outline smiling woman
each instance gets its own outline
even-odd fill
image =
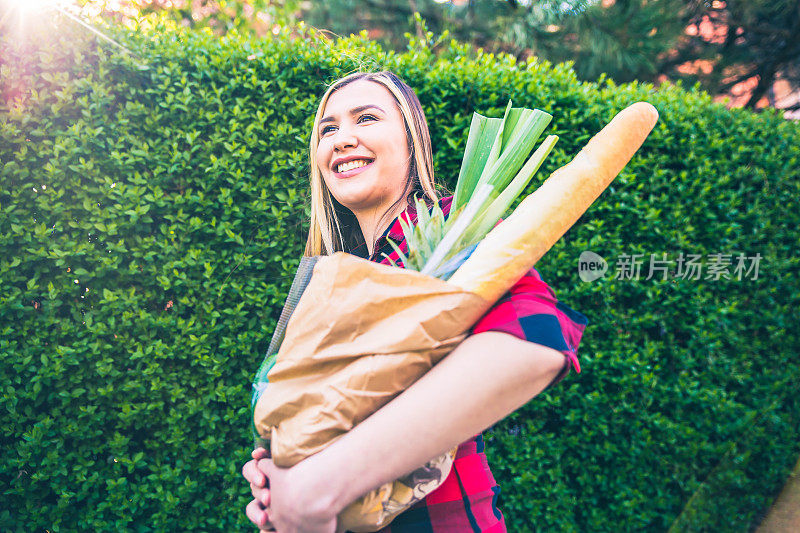
[[[481,432],[563,378],[573,368],[580,372],[576,352],[587,318],[557,301],[552,290],[533,268],[473,326],[469,336],[411,386],[325,448],[288,468],[276,467],[262,447],[253,452],[253,459],[242,468],[254,495],[246,513],[257,526],[282,532],[337,532],[337,515],[361,496],[399,478],[422,475],[408,484],[409,488],[433,480],[440,483],[436,489],[409,501],[416,502],[379,531],[389,533],[445,531],[498,533],[506,531],[504,517],[498,507],[499,488],[487,464]],[[321,99],[310,140],[311,222],[305,255],[330,255],[340,250],[378,263],[403,265],[388,239],[396,240],[400,249],[406,247],[399,217],[417,220],[413,195],[423,196],[429,209],[436,203],[448,214],[452,198],[438,198],[434,179],[431,143],[424,113],[415,93],[392,72],[356,73],[333,84]],[[458,446],[450,473],[435,468],[420,473],[420,466]]]
[[[392,214],[398,209],[402,210],[405,206],[398,204],[398,193],[402,193],[407,185],[410,154],[407,144],[403,117],[394,97],[385,87],[366,80],[359,80],[336,92],[329,99],[326,106],[326,116],[320,120],[319,141],[317,152],[317,164],[326,188],[335,200],[354,214],[365,237],[368,245],[372,245],[379,220],[387,213]],[[360,106],[366,99],[370,104]]]
[[[438,201],[433,179],[431,142],[424,112],[413,90],[391,72],[357,73],[335,82],[322,97],[309,147],[311,167],[312,215],[306,255],[328,254],[353,248],[363,240],[371,254],[378,235],[378,225],[385,225],[407,207],[403,199],[418,193],[432,203]],[[354,167],[342,166],[349,163]]]

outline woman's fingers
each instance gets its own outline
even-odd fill
[[[251,457],[256,460],[257,460],[269,457],[269,455],[266,449],[261,447],[254,449],[251,453]]]
[[[271,469],[275,468],[273,461],[269,458],[265,458],[256,461],[257,469],[267,477],[271,474]]]
[[[270,503],[270,490],[266,488],[261,488],[256,486],[251,483],[250,487],[253,497],[264,505],[264,507],[268,507]]]
[[[260,487],[265,487],[267,478],[259,469],[257,465],[259,459],[254,459],[249,461],[243,466],[242,473],[245,478],[253,485]]]
[[[268,513],[261,503],[257,500],[253,500],[246,506],[246,516],[261,530],[274,530],[271,523],[270,524]]]
[[[246,506],[246,516],[262,531],[275,531],[269,519],[268,508],[270,501],[270,491],[266,487],[268,483],[267,477],[258,469],[258,460],[266,459],[269,455],[264,448],[257,448],[251,452],[252,460],[247,462],[243,467],[242,472],[243,476],[250,482],[250,486],[254,499]]]

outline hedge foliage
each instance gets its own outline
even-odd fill
[[[432,128],[438,176],[453,186],[472,111],[498,116],[510,97],[518,105],[543,109],[555,115],[548,132],[562,136],[542,175],[566,161],[621,108],[643,98],[658,107],[662,118],[648,141],[615,183],[537,266],[562,301],[591,318],[579,352],[583,369],[486,432],[487,454],[502,488],[500,502],[511,531],[743,531],[758,523],[800,452],[799,346],[795,310],[800,305],[796,229],[800,224],[800,127],[773,114],[728,110],[701,93],[676,87],[578,82],[569,67],[483,54],[453,43],[412,42],[405,54],[386,53],[363,37],[330,42],[310,32],[258,41],[163,29],[118,34],[131,55],[64,25],[21,39],[2,38],[0,132],[0,482],[0,529],[7,531],[221,531],[251,531],[243,512],[249,493],[239,471],[249,454],[248,385],[265,349],[303,247],[307,201],[306,143],[317,101],[327,83],[355,69],[391,68],[417,90]],[[644,280],[650,254],[682,254],[700,254],[706,266],[714,253],[761,255],[758,279],[679,279],[675,271]],[[586,249],[602,255],[611,265],[607,276],[589,283],[578,279],[578,256]],[[641,279],[614,279],[615,263],[628,254],[645,254]]]

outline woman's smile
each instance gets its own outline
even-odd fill
[[[334,177],[341,179],[351,177],[361,173],[370,167],[374,161],[374,159],[359,158],[355,159],[347,158],[341,158],[334,162],[333,167]]]

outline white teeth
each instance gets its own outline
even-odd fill
[[[354,160],[338,165],[337,172],[341,173],[344,172],[367,165],[369,162],[365,160]]]

